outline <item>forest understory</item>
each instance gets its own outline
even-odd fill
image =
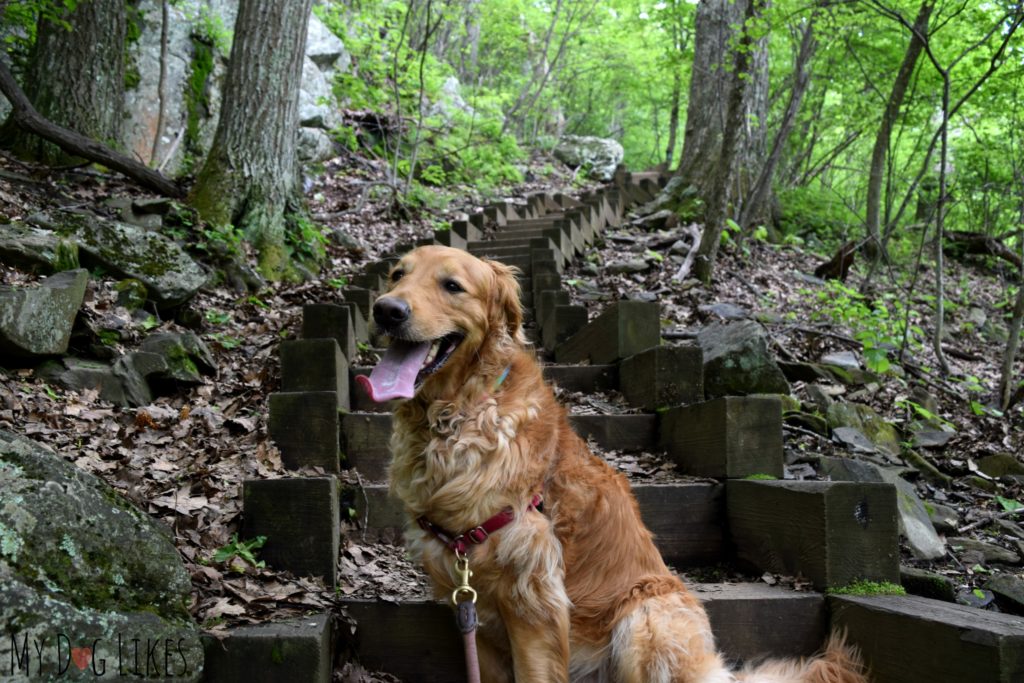
[[[257,565],[258,549],[249,554],[238,532],[243,479],[287,476],[267,432],[267,396],[280,388],[278,342],[297,337],[302,305],[338,300],[338,288],[397,244],[431,235],[436,224],[472,207],[481,198],[467,195],[450,203],[450,210],[397,219],[387,196],[365,198],[366,187],[386,172],[365,159],[359,172],[345,172],[341,163],[328,162],[307,186],[313,212],[326,216],[325,233],[344,232],[342,241],[328,237],[323,271],[302,284],[270,283],[256,293],[242,293],[225,285],[204,288],[187,307],[196,314],[184,317],[213,353],[217,370],[192,386],[175,386],[144,408],[119,408],[99,399],[95,392],[67,392],[42,382],[31,367],[0,370],[0,428],[15,430],[47,444],[81,468],[96,473],[145,510],[168,524],[193,580],[192,614],[209,632],[218,633],[237,623],[258,623],[335,605],[346,594],[397,600],[424,591],[417,569],[397,550],[362,542],[356,524],[350,529],[338,595],[315,581],[295,578]],[[1003,415],[990,408],[1004,345],[991,332],[1009,313],[1002,265],[971,257],[947,264],[948,334],[943,343],[952,373],[942,378],[929,345],[931,268],[922,263],[916,291],[907,293],[881,276],[871,289],[891,324],[910,303],[910,321],[922,332],[901,363],[856,384],[830,383],[829,394],[869,405],[911,439],[909,426],[923,417],[917,408],[928,404],[951,437],[941,447],[913,448],[938,474],[907,470],[925,504],[951,509],[945,535],[976,537],[1006,551],[997,559],[951,543],[945,558],[923,563],[904,549],[902,563],[944,575],[960,601],[996,609],[993,594],[984,587],[995,575],[1019,575],[1024,535],[1014,521],[1024,499],[1023,476],[987,476],[976,463],[1004,452],[1020,460],[1024,422],[1020,404]],[[660,301],[665,339],[688,339],[697,327],[719,320],[751,318],[765,326],[777,360],[814,363],[830,352],[847,352],[862,364],[864,314],[842,316],[836,310],[859,305],[853,292],[862,285],[864,263],[855,264],[844,290],[810,275],[830,254],[748,238],[726,244],[712,286],[671,280],[682,257],[673,251],[679,237],[672,229],[651,231],[624,222],[568,270],[564,279],[576,299],[602,305],[625,297]],[[81,208],[107,214],[112,197],[145,197],[130,185],[89,169],[53,170],[0,156],[0,212],[12,220]],[[132,313],[118,303],[114,278],[95,272],[72,341],[72,351],[88,355],[106,344],[113,353],[130,349],[152,330],[179,330],[181,325],[143,308]],[[818,477],[814,464],[820,456],[845,456],[848,447],[794,419],[786,424],[787,477]],[[553,170],[548,159],[534,159],[531,182],[502,189],[501,196],[516,199],[536,190],[577,191],[568,171]],[[612,463],[636,481],[679,477],[656,454],[612,454]],[[725,564],[712,568],[676,568],[699,580],[760,581],[810,589],[799,577],[744,576]],[[574,412],[625,410],[619,397],[561,394]],[[39,278],[5,265],[0,273],[0,285],[28,285]],[[793,401],[813,402],[807,383],[793,382]],[[118,328],[117,342],[104,341],[98,330]],[[899,458],[875,456],[883,465],[903,464]]]

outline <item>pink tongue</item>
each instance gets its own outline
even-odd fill
[[[415,380],[431,347],[431,342],[412,342],[393,339],[384,356],[368,377],[363,375],[356,376],[356,380],[374,402],[382,402],[398,398],[412,398],[415,393]]]

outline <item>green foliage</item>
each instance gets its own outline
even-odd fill
[[[887,372],[891,366],[890,353],[902,345],[908,318],[905,302],[893,295],[887,294],[870,301],[858,292],[837,280],[830,280],[815,294],[819,308],[815,315],[815,319],[826,320],[850,328],[855,339],[861,343],[866,366],[873,372],[880,374]],[[923,329],[912,323],[907,330],[907,343],[914,348],[920,348],[924,337]],[[909,319],[913,321],[915,316],[911,315]]]
[[[756,481],[770,481],[777,480],[779,477],[765,473],[755,473],[746,476],[743,480]]]
[[[301,262],[317,264],[322,261],[326,253],[325,247],[327,240],[324,234],[322,226],[316,223],[307,215],[302,212],[288,215],[285,239],[293,257],[298,258]]]
[[[231,540],[215,552],[212,559],[216,564],[228,563],[229,568],[237,571],[244,568],[236,566],[234,561],[239,560],[255,568],[265,568],[265,562],[256,558],[255,551],[263,547],[268,537],[260,536],[250,540],[240,540],[237,533],[232,535]]]
[[[1015,512],[1024,508],[1024,504],[1014,499],[1008,499],[996,494],[995,499],[1005,512]]]

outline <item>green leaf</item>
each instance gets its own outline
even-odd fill
[[[997,495],[996,494],[995,499],[1005,511],[1012,512],[1024,508],[1024,504],[1014,499],[1010,499]]]

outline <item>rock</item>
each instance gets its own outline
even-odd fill
[[[455,76],[449,76],[442,86],[439,98],[430,105],[426,113],[429,116],[440,116],[447,124],[451,124],[455,118],[457,112],[472,116],[476,111],[461,97],[461,84]]]
[[[1013,614],[1024,615],[1024,577],[1007,574],[998,574],[987,581],[984,585],[984,589],[993,593],[997,604],[1002,610]]]
[[[589,170],[589,174],[596,179],[607,181],[613,178],[615,169],[624,157],[624,151],[620,143],[614,140],[589,136],[566,135],[561,138],[553,151],[554,156],[571,168],[577,168],[582,167]]]
[[[828,433],[828,425],[826,420],[819,415],[814,414],[801,411],[785,411],[783,414],[783,419],[786,424],[798,426],[826,437]]]
[[[216,363],[210,351],[203,341],[193,332],[176,333],[172,332],[156,332],[145,338],[139,348],[143,351],[152,353],[162,357],[167,367],[166,372],[159,373],[158,377],[188,384],[199,384],[203,382],[202,375],[216,375]]]
[[[636,219],[631,221],[631,225],[646,231],[651,231],[660,230],[673,227],[677,224],[678,219],[674,213],[667,209],[663,209],[647,215],[643,215]],[[677,253],[688,254],[688,248],[682,248]]]
[[[9,432],[0,431],[0,623],[7,625],[6,639],[29,645],[33,673],[38,665],[36,645],[41,649],[43,672],[52,674],[46,680],[62,680],[55,674],[70,663],[70,648],[89,647],[97,667],[105,666],[107,671],[163,680],[200,681],[203,667],[203,652],[199,631],[187,612],[191,583],[166,528],[135,508],[100,479],[71,465],[45,447]],[[64,650],[58,662],[57,634],[64,635]],[[15,672],[13,680],[29,680]],[[156,654],[149,659],[146,652],[152,647]]]
[[[151,299],[160,307],[175,307],[189,300],[208,280],[205,271],[177,244],[159,233],[146,231],[136,226],[82,214],[74,214],[60,228],[71,232],[67,237],[77,242],[83,266],[102,268],[116,277],[137,279],[145,286]]]
[[[1020,525],[1007,519],[997,518],[993,520],[994,524],[1002,529],[1004,533],[1012,537],[1016,540],[1020,540],[1024,541],[1024,529]]]
[[[957,603],[978,609],[984,609],[993,603],[995,595],[992,592],[978,588],[971,589],[967,588],[962,588],[957,592],[956,599]]]
[[[130,311],[141,309],[145,304],[148,299],[148,293],[144,284],[138,280],[131,278],[119,281],[114,285],[117,292],[117,303]]]
[[[87,270],[80,269],[51,275],[35,287],[0,287],[0,351],[22,357],[35,357],[61,354],[67,350],[71,332],[77,314],[82,303],[89,277]]]
[[[962,561],[965,565],[997,563],[1010,564],[1020,564],[1021,556],[1015,552],[994,544],[965,537],[951,537],[947,539],[952,549],[959,553]]]
[[[616,261],[608,263],[605,268],[608,273],[615,274],[623,274],[644,272],[649,270],[650,266],[645,260],[640,259],[625,261]]]
[[[752,320],[709,325],[698,332],[697,339],[704,354],[704,380],[706,397],[711,398],[728,395],[744,395],[760,393],[775,394],[789,394],[790,387],[778,366],[768,352],[764,330]]]
[[[50,231],[19,223],[0,224],[0,262],[32,272],[50,273],[60,269],[56,268],[59,236]]]
[[[302,82],[299,94],[299,117],[301,126],[329,130],[341,124],[341,117],[337,109],[333,104],[334,100],[330,82],[314,61],[307,57],[303,62]]]
[[[1002,452],[980,458],[977,462],[977,466],[980,471],[989,476],[995,478],[1011,475],[1024,475],[1024,463],[1021,463],[1019,459],[1011,453],[1006,452]]]
[[[955,432],[950,430],[940,429],[922,428],[921,425],[911,425],[913,435],[911,443],[913,448],[942,448],[955,436]]]
[[[831,394],[820,385],[816,384],[809,384],[804,387],[808,397],[818,412],[825,414],[834,401]]]
[[[300,127],[298,133],[297,148],[296,152],[300,160],[307,162],[313,162],[326,161],[336,155],[334,141],[327,132],[318,128],[306,127]]]
[[[929,517],[933,525],[936,530],[947,534],[956,532],[959,524],[959,516],[956,510],[948,506],[933,502],[925,503],[925,507]]]
[[[750,314],[746,309],[740,306],[726,302],[721,302],[717,303],[698,306],[698,311],[706,315],[714,315],[726,320],[740,320],[749,318]]]
[[[153,401],[153,393],[148,381],[152,377],[162,378],[167,375],[169,369],[166,360],[159,354],[142,351],[137,351],[117,358],[112,367],[113,374],[121,383],[123,394],[128,405],[136,407],[148,405]]]
[[[844,445],[854,453],[869,454],[878,453],[877,447],[858,429],[850,427],[839,427],[833,429],[832,433],[835,441]]]
[[[971,306],[968,311],[965,322],[969,323],[976,329],[982,328],[988,320],[988,316],[986,312],[983,308]]]
[[[820,467],[831,479],[839,481],[884,482],[893,484],[896,489],[900,531],[915,557],[922,560],[933,560],[945,556],[945,545],[933,527],[925,504],[920,499],[913,485],[902,478],[897,469],[881,467],[849,458],[821,457]]]
[[[101,399],[117,405],[126,406],[130,405],[120,378],[114,374],[112,367],[102,362],[68,357],[57,361],[49,361],[36,368],[35,375],[41,380],[67,390],[81,393],[87,390],[96,391]]]
[[[322,70],[346,72],[350,64],[350,57],[341,39],[336,36],[320,19],[314,11],[309,18],[305,51],[305,56],[312,61]]]
[[[955,602],[957,593],[953,581],[949,578],[940,574],[922,569],[900,565],[900,580],[901,584],[907,592],[913,595],[950,602]]]
[[[857,429],[869,439],[871,443],[892,455],[900,455],[900,437],[895,427],[886,421],[870,407],[863,404],[842,401],[838,401],[828,408],[827,416],[830,426],[834,429],[845,427]]]
[[[860,362],[854,353],[847,351],[835,352],[823,355],[820,360],[822,364],[834,366],[849,370],[859,370],[861,366]]]

